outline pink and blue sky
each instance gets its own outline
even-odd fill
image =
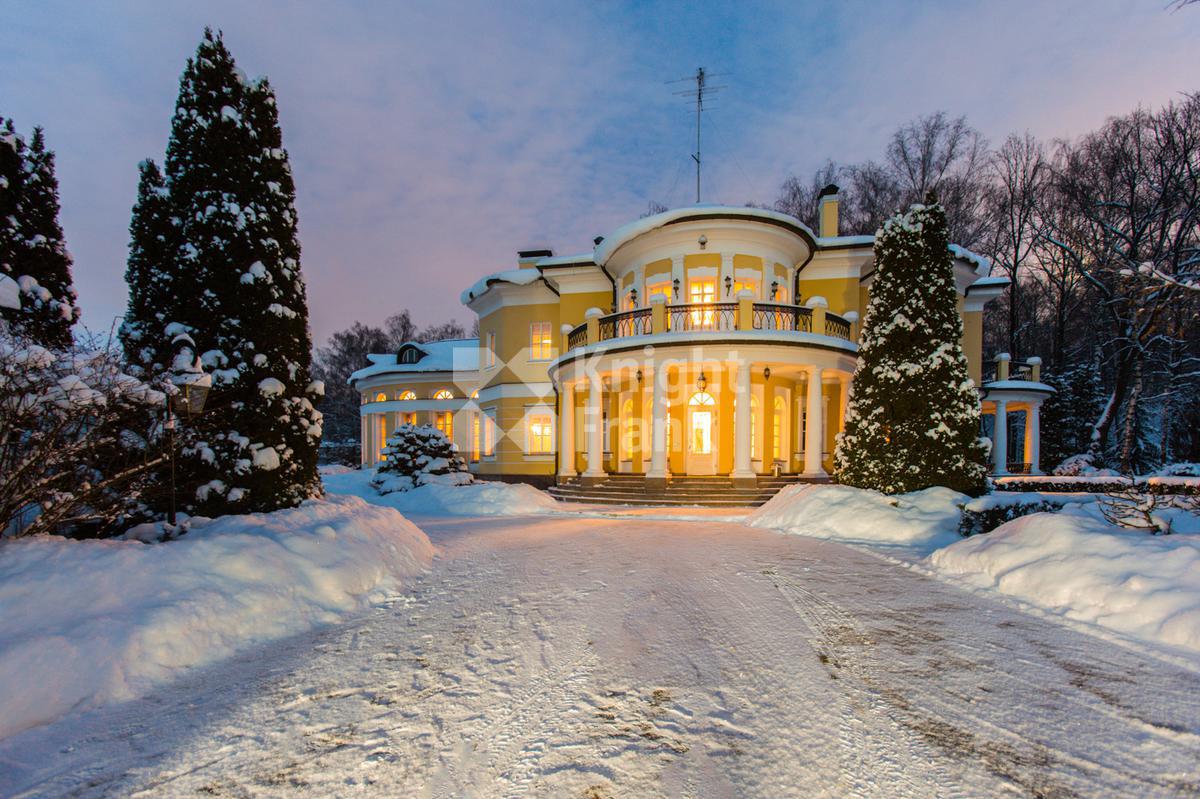
[[[357,320],[372,324],[405,307],[421,325],[470,316],[458,303],[458,293],[484,273],[513,267],[517,249],[548,246],[560,253],[583,251],[598,236],[644,212],[650,200],[674,207],[693,202],[694,117],[664,82],[707,67],[726,86],[705,118],[706,202],[772,202],[788,173],[806,174],[829,157],[845,163],[879,156],[896,125],[933,110],[964,115],[994,142],[1016,130],[1046,138],[1076,136],[1140,104],[1154,107],[1200,86],[1200,4],[1173,11],[1166,0],[761,3],[539,2],[323,3],[276,0],[229,2],[74,2],[9,0],[0,27],[0,115],[13,118],[24,133],[40,123],[58,157],[65,228],[87,326],[105,331],[124,310],[123,272],[138,160],[163,156],[180,73],[206,25],[221,29],[240,66],[251,76],[268,75],[275,86],[296,182],[312,325],[317,342]]]

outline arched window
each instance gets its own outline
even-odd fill
[[[411,390],[405,390],[398,393],[397,400],[401,400],[408,401],[417,399],[415,392]]]
[[[378,392],[375,396],[375,402],[382,402],[387,400],[387,396],[385,392]]]
[[[698,406],[711,406],[715,404],[715,401],[711,394],[703,391],[694,393],[689,401],[689,405]]]
[[[440,389],[433,395],[433,399],[438,400],[442,400],[453,399],[454,397],[453,393],[447,389]]]
[[[777,396],[774,402],[773,429],[772,432],[773,458],[779,461],[783,456],[783,427],[786,414],[786,406],[783,399]]]

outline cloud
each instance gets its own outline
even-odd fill
[[[456,300],[461,289],[484,273],[511,267],[517,250],[538,244],[569,253],[642,212],[650,199],[675,205],[693,201],[693,118],[665,82],[707,65],[727,85],[705,123],[705,200],[770,201],[787,173],[809,171],[828,157],[847,162],[878,156],[895,125],[937,108],[966,115],[994,141],[1017,129],[1048,137],[1078,134],[1138,104],[1156,105],[1193,86],[1200,13],[1118,3],[846,3],[829,6],[608,3],[568,7],[559,3],[340,4],[272,1],[247,4],[32,5],[0,34],[0,96],[21,128],[43,123],[58,155],[66,227],[87,324],[104,329],[123,309],[125,248],[138,159],[162,156],[180,71],[206,23],[223,28],[234,55],[250,75],[268,73],[278,93],[285,138],[295,172],[312,323],[317,341],[357,320],[372,323],[406,307],[422,325],[470,315]]]

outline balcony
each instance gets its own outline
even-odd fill
[[[651,306],[600,316],[594,309],[586,322],[576,327],[567,334],[567,351],[608,340],[664,333],[757,331],[776,331],[814,333],[853,342],[855,330],[851,320],[828,312],[822,307],[809,307],[783,303],[757,302],[743,298],[735,302],[668,304],[654,301]]]

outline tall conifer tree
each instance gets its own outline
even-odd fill
[[[0,119],[0,273],[14,281],[18,278],[17,260],[21,242],[17,217],[18,196],[23,180],[23,163],[24,143],[14,130],[11,120]],[[5,321],[10,322],[19,314],[19,310],[0,307],[0,313]]]
[[[170,363],[170,342],[165,330],[168,321],[178,315],[176,308],[179,296],[176,284],[178,274],[174,260],[178,249],[177,219],[173,214],[165,180],[156,163],[149,159],[139,164],[139,185],[130,228],[130,246],[125,277],[129,288],[128,306],[119,334],[126,360],[132,373],[147,380],[162,375]]]
[[[865,317],[851,395],[835,456],[835,476],[840,483],[892,493],[908,492],[943,485],[968,494],[980,494],[986,487],[986,446],[980,439],[980,402],[961,347],[963,328],[959,312],[944,209],[931,198],[886,221],[875,242],[876,271]]]
[[[15,331],[49,348],[66,349],[73,343],[71,328],[80,316],[71,275],[71,261],[59,220],[60,208],[54,153],[46,148],[43,129],[37,127],[27,148],[8,121],[2,135],[8,145],[0,156],[5,198],[0,203],[5,206],[0,257],[5,273],[21,284],[22,309],[7,311],[7,318]]]
[[[166,178],[173,216],[179,220],[178,241],[173,260],[175,304],[165,321],[170,331],[190,331],[214,380],[210,410],[190,424],[185,472],[196,497],[195,509],[207,514],[273,510],[294,505],[321,492],[315,465],[321,418],[311,401],[319,390],[309,377],[310,347],[304,289],[300,269],[293,186],[269,84],[248,84],[219,35],[208,30],[183,74],[167,153]]]

